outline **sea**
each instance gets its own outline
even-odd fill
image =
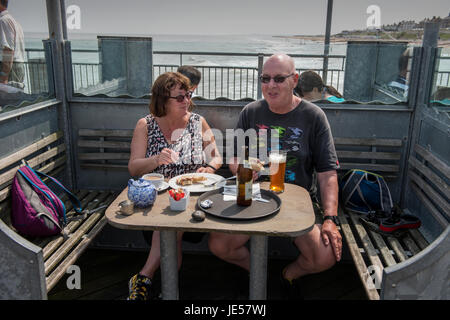
[[[323,42],[272,35],[255,35],[148,35],[152,40],[153,51],[175,51],[241,53],[260,53],[269,54],[276,53],[299,54],[315,54],[320,55],[324,53],[324,46]],[[188,56],[184,64],[218,66],[243,66],[253,67],[257,66],[257,59],[238,56],[227,56],[222,57],[214,56]],[[98,42],[94,34],[77,34],[73,36],[69,35],[72,50],[85,49],[98,50]],[[25,44],[27,49],[43,49],[42,40],[49,36],[37,33],[25,34]],[[77,53],[72,55],[72,62],[77,63],[98,63],[98,54]],[[155,55],[154,64],[179,64],[179,58],[171,55]],[[329,54],[346,55],[346,43],[331,43]],[[308,66],[316,66],[323,59],[318,58],[308,62]],[[297,68],[307,67],[300,60]]]

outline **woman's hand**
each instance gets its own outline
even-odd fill
[[[179,153],[165,147],[157,157],[157,162],[158,166],[162,165],[166,165],[177,162],[179,159]]]

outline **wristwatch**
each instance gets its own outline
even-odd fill
[[[324,222],[325,220],[329,220],[333,221],[336,226],[339,226],[340,224],[339,220],[337,216],[324,216],[323,218]]]

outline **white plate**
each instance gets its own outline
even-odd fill
[[[215,185],[209,187],[205,187],[204,184],[208,184],[225,179],[221,176],[216,174],[206,173],[191,173],[187,174],[180,175],[172,178],[168,181],[169,186],[174,189],[180,188],[184,188],[192,192],[205,192],[214,190],[219,188],[225,185],[226,181],[219,182]],[[192,176],[194,175],[199,176],[203,176],[207,178],[207,180],[202,182],[202,183],[183,186],[177,184],[176,182],[179,178],[187,176]]]
[[[159,192],[166,190],[169,186],[169,183],[168,182],[162,181],[161,185],[157,188],[155,189]]]

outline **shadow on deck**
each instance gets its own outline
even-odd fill
[[[128,281],[131,276],[139,271],[148,256],[146,252],[88,249],[77,263],[81,271],[81,289],[67,290],[66,281],[70,275],[66,275],[48,295],[49,300],[125,300],[128,294]],[[248,274],[240,268],[222,261],[210,254],[184,254],[179,278],[180,300],[248,300]],[[353,264],[344,261],[339,263],[329,270],[321,273],[304,277],[301,281],[302,290],[305,300],[366,300],[366,296]],[[268,300],[278,300],[282,299],[279,277],[281,270],[290,261],[283,259],[272,259],[268,262]],[[160,277],[159,272],[155,277],[155,296],[160,292]]]

